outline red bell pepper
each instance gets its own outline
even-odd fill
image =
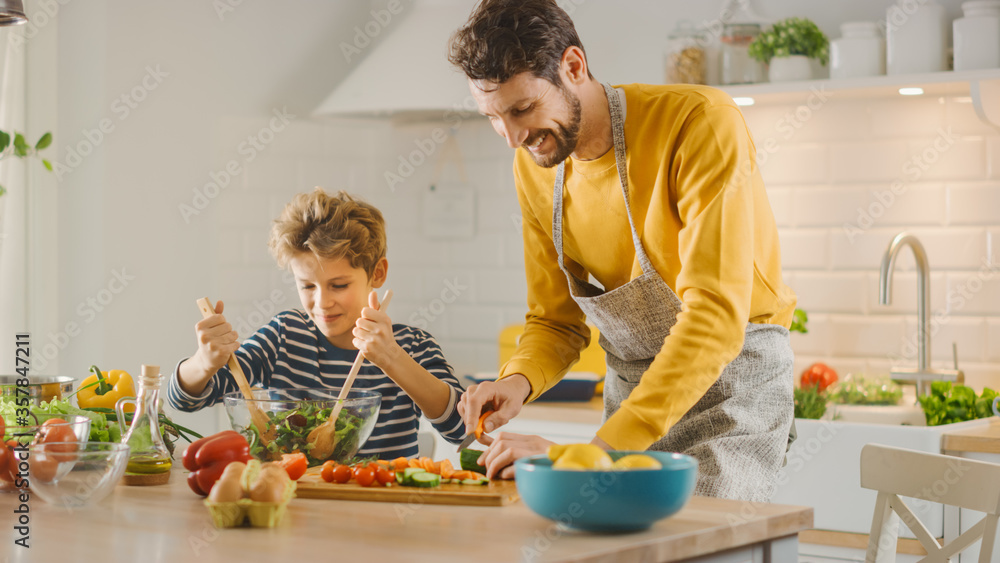
[[[189,445],[183,456],[183,466],[191,472],[187,479],[190,488],[196,493],[203,496],[207,496],[227,465],[234,461],[245,462],[250,459],[249,444],[243,436],[233,430],[227,430],[198,440]]]

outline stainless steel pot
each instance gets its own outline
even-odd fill
[[[28,386],[18,386],[17,381],[22,377],[14,375],[0,375],[0,396],[11,399],[27,396],[34,405],[44,401],[49,401],[55,398],[63,398],[72,392],[76,379],[68,376],[28,376]]]

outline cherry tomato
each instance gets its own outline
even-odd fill
[[[337,465],[335,461],[330,460],[325,462],[322,467],[321,472],[321,478],[326,482],[333,482],[333,473],[334,469]]]
[[[371,468],[367,467],[362,467],[356,472],[355,478],[359,485],[366,487],[370,486],[375,480],[375,472]]]
[[[343,484],[349,482],[352,477],[352,472],[350,467],[346,465],[337,465],[332,469],[331,474],[333,481]]]
[[[391,471],[385,467],[379,467],[376,473],[376,478],[379,483],[383,485],[390,483],[395,481],[395,474]]]
[[[296,481],[305,473],[308,467],[308,461],[304,453],[282,454],[281,464],[288,474],[291,480]]]
[[[2,416],[0,416],[0,437],[2,437],[5,433],[5,422]]]

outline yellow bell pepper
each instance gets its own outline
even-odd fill
[[[123,397],[136,397],[132,377],[123,370],[100,371],[96,366],[91,366],[91,371],[95,373],[84,379],[77,394],[77,400],[80,408],[88,408],[97,407],[114,409],[117,401]],[[126,404],[124,411],[133,413],[136,407],[132,404]]]

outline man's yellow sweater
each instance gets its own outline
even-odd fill
[[[624,128],[630,203],[636,228],[655,270],[680,299],[684,308],[641,382],[596,434],[615,449],[643,450],[661,437],[699,400],[741,350],[747,323],[769,323],[789,327],[796,302],[795,294],[782,281],[777,230],[755,159],[755,148],[742,114],[727,94],[705,86],[624,84],[626,117]],[[516,151],[514,174],[522,213],[529,309],[525,328],[513,357],[501,369],[500,378],[521,372],[531,382],[530,402],[557,382],[590,341],[584,315],[571,297],[565,276],[559,268],[552,238],[553,185],[556,169],[537,167],[523,148]],[[564,199],[564,250],[567,268],[583,280],[591,276],[610,292],[642,274],[634,249],[613,150],[591,161],[567,159]]]

